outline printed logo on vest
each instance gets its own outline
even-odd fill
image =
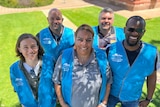
[[[116,54],[112,55],[111,60],[114,62],[122,62],[124,60],[122,58],[123,56],[119,54],[115,53]]]
[[[23,82],[22,78],[16,78],[15,81],[17,86],[23,86]]]
[[[51,38],[43,38],[43,43],[46,44],[51,44]]]
[[[70,65],[71,64],[65,63],[63,65],[63,69],[62,67],[63,71],[69,71]]]

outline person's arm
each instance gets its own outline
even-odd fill
[[[112,73],[109,65],[108,64],[107,74],[107,78],[108,78],[107,82],[105,95],[104,100],[96,107],[107,107],[108,98],[110,93],[110,90],[112,82]]]
[[[142,107],[147,107],[147,106],[152,100],[153,95],[156,87],[157,73],[157,69],[159,69],[157,67],[159,58],[159,54],[157,50],[157,56],[156,57],[154,71],[151,75],[147,77],[147,83],[146,81],[147,89],[147,94],[146,99],[140,101],[139,106]]]
[[[107,107],[107,104],[110,91],[111,84],[107,84],[106,89],[106,91],[104,99],[97,107]]]
[[[62,95],[61,88],[61,80],[62,76],[61,69],[61,64],[62,56],[60,55],[57,61],[55,66],[53,75],[52,80],[53,80],[56,93],[57,96],[61,106],[64,107],[69,107],[65,102]]]
[[[60,104],[62,107],[69,107],[65,102],[62,96],[61,87],[61,85],[57,84],[53,85],[55,86],[56,93]]]
[[[157,56],[158,54],[157,59],[157,67],[156,65],[157,71],[160,71],[160,54],[157,50]]]
[[[155,70],[151,75],[147,77],[147,83],[146,81],[147,87],[147,95],[145,100],[140,101],[140,102],[139,106],[142,107],[147,107],[147,105],[151,102],[148,100],[151,100],[155,90],[157,77],[156,72]]]
[[[153,74],[147,77],[147,97],[148,99],[152,99],[152,97],[154,93],[156,85],[157,75],[156,73],[158,72],[154,71]]]

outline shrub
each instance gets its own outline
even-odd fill
[[[54,0],[0,0],[0,5],[4,6],[5,7],[20,8],[32,7],[36,7],[43,6],[51,4]]]

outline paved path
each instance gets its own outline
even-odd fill
[[[89,6],[93,6],[93,4],[91,4],[82,0],[54,0],[54,1],[51,5],[39,7],[25,8],[8,8],[1,6],[0,7],[0,15],[5,14],[15,13],[24,12],[40,11],[44,11],[43,12],[47,17],[48,13],[49,9],[50,9],[54,7],[61,9],[70,8],[75,8]],[[63,15],[64,20],[63,24],[74,29],[74,32],[77,28],[77,26],[76,26],[71,22],[64,16]]]
[[[152,9],[137,11],[130,11],[126,10],[121,7],[116,6],[106,3],[105,0],[54,0],[54,1],[51,5],[39,7],[25,8],[17,8],[19,9],[12,8],[8,8],[0,6],[0,15],[2,14],[6,14],[22,12],[26,12],[39,11],[43,11],[46,16],[47,16],[47,14],[49,10],[50,9],[54,7],[61,9],[70,8],[76,8],[80,7],[91,6],[95,5],[103,8],[104,7],[108,7],[112,8],[115,12],[116,13],[123,16],[127,18],[133,15],[141,15],[143,18],[148,19],[156,17],[160,17],[160,8]],[[64,18],[64,25],[65,25],[74,29],[75,31],[77,27],[78,26],[76,26],[72,23],[65,17]]]
[[[69,8],[75,8],[79,7],[90,6],[95,5],[101,7],[108,7],[106,6],[110,7],[118,14],[128,18],[129,17],[133,15],[140,15],[146,19],[148,19],[156,17],[160,17],[160,8],[150,9],[135,11],[130,11],[126,10],[121,7],[116,6],[106,3],[105,0],[54,0],[54,1],[51,5],[39,7],[27,8],[18,9],[12,8],[8,8],[0,6],[0,14],[5,14],[12,13],[33,11],[47,10],[54,7],[62,9]]]
[[[145,19],[149,19],[157,17],[160,17],[160,8],[150,9],[135,11],[130,11],[126,10],[121,7],[116,6],[106,3],[105,0],[54,0],[54,1],[51,5],[39,7],[27,8],[17,8],[19,9],[12,8],[8,8],[0,6],[0,15],[13,13],[26,12],[39,11],[43,11],[43,13],[47,16],[49,9],[53,8],[53,7],[61,9],[71,8],[75,8],[89,6],[94,6],[94,5],[98,6],[102,8],[104,7],[108,7],[112,8],[115,12],[116,13],[127,18],[133,15],[139,15],[143,17]],[[74,29],[75,31],[77,27],[78,26],[76,26],[72,23],[65,17],[63,15],[64,19],[64,25],[65,25]],[[157,82],[160,83],[160,71],[158,71],[157,75],[158,79],[157,77]]]

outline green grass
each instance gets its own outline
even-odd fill
[[[157,83],[156,88],[153,99],[154,99],[152,103],[150,103],[148,107],[159,107],[160,103],[160,84],[158,84]],[[143,87],[142,98],[145,99],[146,97],[146,93],[147,91],[146,86],[146,82],[145,82]]]
[[[45,16],[42,12],[29,12],[24,13],[20,13],[4,15],[0,15],[0,107],[2,106],[7,107],[20,107],[16,93],[13,92],[13,89],[10,82],[9,73],[9,66],[18,59],[15,56],[15,50],[14,52],[15,44],[17,39],[20,34],[26,32],[31,33],[35,35],[38,32],[43,28],[49,25],[48,24],[48,23]],[[74,24],[78,26],[84,23],[86,23],[92,25],[97,25],[98,23],[98,14],[100,10],[100,8],[96,7],[92,6],[94,7],[90,7],[73,9],[62,10],[62,13],[71,20]],[[146,41],[158,46],[158,47],[160,51],[160,47],[158,44],[159,41],[157,39],[160,32],[157,22],[158,24],[160,20],[160,16],[159,18],[151,19],[152,20],[147,20],[147,31],[143,39]],[[149,105],[152,107],[158,107],[160,103],[157,101],[160,101],[160,85],[158,84],[157,83],[156,91],[154,95],[154,99],[156,99]],[[124,26],[126,20],[127,19],[123,17],[118,15],[115,15],[115,21],[114,25],[122,27]],[[143,98],[146,93],[146,88],[144,85]]]
[[[68,9],[62,10],[62,13],[69,19],[77,26],[79,26],[84,23],[86,23],[92,26],[97,25],[98,25],[98,13],[100,12],[101,8],[93,6],[89,7],[80,8],[72,9]],[[160,45],[157,45],[160,43],[160,39],[158,40],[160,32],[159,27],[160,17],[156,18],[155,18],[148,20],[146,20],[146,32],[143,38],[141,39],[144,40],[146,42],[148,42],[158,47],[158,50],[160,50]],[[115,18],[114,23],[115,26],[124,27],[125,25],[125,23],[127,19],[124,17],[117,14],[115,14]]]
[[[86,23],[92,26],[94,26],[98,24],[98,19],[99,15],[98,17],[100,10],[101,12],[101,8],[93,6],[89,6],[91,7],[78,8],[72,9],[68,9],[62,10],[62,13],[76,25],[76,26],[80,26],[81,24]],[[119,15],[115,14],[115,18],[114,25],[121,27],[124,27],[124,24],[126,20],[127,19]]]
[[[147,24],[145,36],[144,35],[143,40],[152,44],[158,47],[159,52],[160,50],[160,41],[159,37],[160,39],[159,35],[160,37],[160,32],[159,27],[160,17],[156,18],[155,18],[148,20],[146,20],[146,24]]]
[[[25,32],[31,33],[35,35],[40,30],[46,26],[48,26],[47,21],[45,15],[41,12],[33,12],[29,13],[21,13],[4,15],[0,15],[0,67],[0,104],[5,106],[6,107],[17,107],[18,103],[17,96],[13,91],[13,89],[11,86],[9,75],[9,66],[17,59],[15,56],[15,44],[17,39],[19,35]]]

